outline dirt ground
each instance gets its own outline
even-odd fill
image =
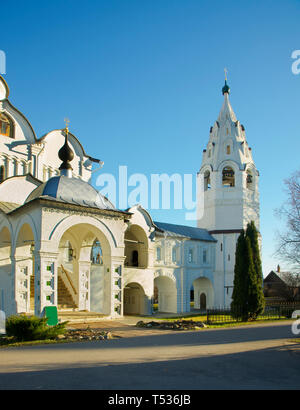
[[[157,329],[152,328],[148,329],[136,327],[133,325],[115,321],[106,320],[104,321],[91,322],[79,323],[71,323],[67,325],[67,329],[84,329],[88,328],[95,329],[102,329],[105,331],[110,331],[113,335],[118,336],[123,338],[128,337],[146,336],[153,335],[158,335],[164,333],[164,334],[169,333],[175,332],[171,330]]]

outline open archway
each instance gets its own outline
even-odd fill
[[[158,311],[162,312],[177,313],[177,290],[175,282],[170,278],[166,276],[159,276],[154,279],[154,285],[157,289],[157,295]]]
[[[133,267],[146,268],[148,265],[148,239],[146,234],[144,230],[140,226],[136,225],[132,225],[126,230],[125,235],[125,267]]]
[[[140,315],[147,314],[147,297],[143,288],[141,285],[135,282],[131,282],[125,286],[124,291],[124,315]]]
[[[214,306],[214,292],[212,283],[208,278],[204,277],[200,277],[193,281],[194,295],[194,309],[206,310],[206,309]]]
[[[87,223],[79,223],[68,228],[62,235],[59,242],[58,273],[58,278],[57,297],[59,309],[74,309],[91,311],[106,314],[110,314],[110,306],[111,284],[110,278],[111,254],[111,249],[109,241],[104,232],[98,228]]]

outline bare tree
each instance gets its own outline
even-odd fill
[[[285,221],[286,225],[285,232],[278,233],[278,247],[276,253],[291,266],[291,270],[299,274],[300,272],[300,170],[294,173],[289,179],[283,180],[286,186],[287,198],[286,202],[280,209],[276,210],[278,216]]]
[[[284,281],[286,285],[284,289],[284,296],[286,300],[293,301],[298,300],[300,295],[299,296],[300,278],[300,273],[284,272],[281,275],[281,277]]]

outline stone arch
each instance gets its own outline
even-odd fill
[[[70,228],[76,225],[80,224],[89,225],[95,230],[97,229],[104,234],[108,241],[111,249],[117,247],[117,242],[114,235],[106,224],[96,218],[89,216],[83,216],[71,215],[73,216],[68,216],[59,222],[53,229],[50,234],[48,239],[54,242],[58,243],[65,232]]]
[[[77,307],[81,310],[91,310],[108,315],[110,311],[111,288],[110,281],[110,275],[106,275],[105,272],[109,272],[111,268],[111,257],[112,251],[111,246],[113,246],[111,239],[104,230],[102,223],[95,227],[95,222],[91,224],[93,218],[81,218],[79,219],[73,219],[74,224],[63,225],[67,229],[58,235],[59,241],[59,248],[63,249],[67,240],[72,241],[75,252],[71,261],[61,263],[61,256],[62,252],[60,251],[58,259],[58,301],[59,307],[73,308]],[[103,264],[96,265],[92,265],[90,256],[92,247],[96,238],[101,241],[103,252]],[[71,297],[65,297],[66,293],[66,289]],[[53,235],[52,241],[55,239]]]
[[[221,171],[224,167],[231,167],[235,172],[236,173],[240,170],[239,165],[235,160],[229,159],[221,162],[220,163],[217,168],[217,171]]]
[[[17,239],[20,231],[25,224],[30,226],[33,236],[33,240],[36,248],[40,241],[39,234],[37,227],[31,215],[26,214],[28,215],[26,215],[20,219],[14,231],[13,240],[13,252],[15,251]]]
[[[140,267],[147,268],[149,263],[148,258],[148,252],[149,248],[148,243],[148,238],[147,234],[143,228],[139,225],[135,224],[130,224],[130,225],[125,232],[125,239],[124,237],[125,244],[125,266]]]

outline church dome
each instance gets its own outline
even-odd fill
[[[77,178],[62,175],[58,176],[55,176],[39,186],[30,193],[25,202],[26,203],[38,198],[53,199],[57,201],[77,205],[101,209],[115,209],[114,205],[111,202],[88,183]]]
[[[222,89],[222,94],[224,95],[226,92],[228,95],[230,91],[230,87],[228,85],[226,80],[225,79],[225,84]]]

